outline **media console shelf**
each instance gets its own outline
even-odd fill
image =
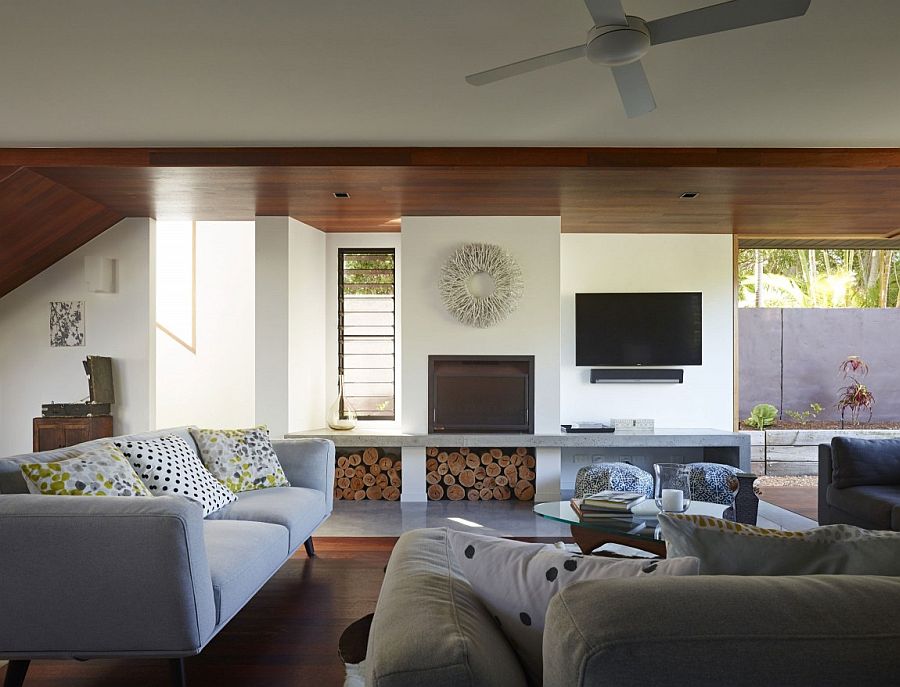
[[[652,431],[620,431],[597,434],[496,434],[406,433],[372,429],[358,429],[347,431],[317,429],[294,432],[285,435],[285,439],[314,437],[331,439],[338,448],[399,447],[402,453],[402,501],[426,501],[425,448],[431,446],[447,447],[524,446],[534,447],[537,464],[535,502],[560,500],[561,453],[563,448],[622,449],[629,452],[639,449],[690,451],[701,461],[725,463],[750,472],[750,438],[748,434],[710,429],[659,429]]]

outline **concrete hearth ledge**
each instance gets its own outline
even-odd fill
[[[522,447],[534,449],[536,461],[535,502],[559,500],[561,491],[561,453],[563,448],[610,448],[685,449],[700,453],[697,459],[728,463],[748,471],[750,467],[750,437],[745,434],[711,429],[658,429],[654,431],[619,431],[612,433],[582,434],[460,434],[442,433],[438,434],[391,432],[378,428],[341,431],[322,428],[285,434],[285,439],[324,438],[332,440],[338,448],[363,448],[371,446],[400,449],[403,462],[401,500],[405,502],[427,501],[425,474],[425,447]]]
[[[378,430],[360,429],[345,431],[322,428],[288,433],[285,439],[314,437],[331,439],[337,447],[362,447],[373,446],[396,447],[483,447],[487,446],[510,447],[629,447],[701,447],[746,446],[749,452],[750,439],[740,433],[705,428],[683,429],[660,428],[653,431],[617,431],[612,433],[502,434],[442,434],[390,433]]]

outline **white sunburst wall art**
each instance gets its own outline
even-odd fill
[[[52,301],[50,305],[50,316],[49,323],[51,347],[68,347],[85,346],[84,301]]]
[[[439,284],[440,296],[445,307],[460,323],[478,328],[487,328],[499,323],[515,310],[524,292],[524,282],[521,268],[513,257],[503,248],[492,244],[472,243],[463,245],[452,254],[442,267]]]

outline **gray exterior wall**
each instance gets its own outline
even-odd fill
[[[870,365],[870,374],[862,381],[870,388],[876,399],[873,421],[900,421],[900,309],[740,308],[739,313],[739,400],[741,419],[748,417],[753,406],[759,403],[772,403],[783,413],[788,410],[802,411],[815,401],[824,407],[819,420],[840,420],[840,415],[835,406],[839,388],[844,385],[837,368],[847,355],[859,355]]]

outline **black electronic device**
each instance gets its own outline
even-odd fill
[[[615,428],[609,425],[597,422],[593,422],[589,423],[584,423],[562,424],[561,427],[566,433],[611,433],[615,431]]]
[[[56,403],[42,404],[42,417],[86,417],[104,415],[109,415],[111,408],[110,404],[84,403]]]
[[[662,366],[702,364],[702,294],[698,292],[666,292],[662,293],[579,293],[575,295],[575,357],[577,366]]]
[[[684,370],[669,368],[660,369],[656,368],[601,368],[590,370],[590,383],[595,384],[626,383],[667,383],[678,384],[683,383]]]

